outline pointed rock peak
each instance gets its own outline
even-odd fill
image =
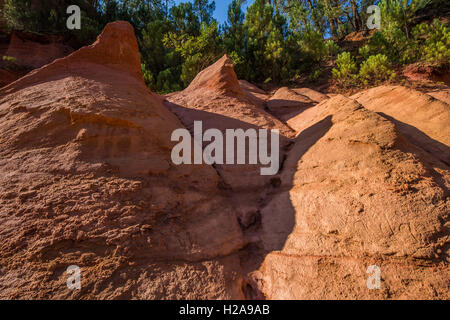
[[[216,90],[225,94],[240,95],[244,95],[235,72],[232,60],[230,59],[228,55],[224,55],[223,57],[213,64],[200,72],[191,83],[187,89],[188,90],[205,89]]]
[[[140,58],[138,46],[133,27],[130,23],[123,21],[117,21],[107,24],[102,32],[93,44],[82,48],[63,58],[56,60],[49,64],[34,70],[18,80],[0,89],[0,96],[5,93],[11,93],[31,85],[48,81],[68,75],[79,75],[92,77],[104,74],[104,69],[96,67],[95,65],[116,69],[122,73],[130,75],[143,83]]]
[[[141,75],[141,64],[138,45],[132,25],[125,21],[115,21],[117,22],[108,23],[97,39],[92,45],[82,48],[66,58],[71,62],[80,61],[78,60],[111,66],[126,70],[129,72]]]

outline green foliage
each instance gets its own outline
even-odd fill
[[[359,49],[359,54],[366,59],[370,56],[374,56],[380,54],[386,55],[390,62],[401,65],[421,61],[437,66],[443,66],[449,64],[450,58],[450,28],[445,25],[436,19],[432,24],[423,23],[414,27],[409,38],[406,35],[401,29],[392,25],[380,31],[376,31],[365,45]]]
[[[72,40],[78,40],[78,46],[90,44],[109,21],[128,20],[134,27],[140,49],[144,81],[155,92],[165,93],[182,89],[188,85],[200,70],[208,66],[226,52],[233,60],[238,77],[249,81],[283,83],[298,79],[302,75],[308,75],[309,80],[314,81],[320,78],[326,63],[337,57],[337,63],[332,75],[341,86],[356,84],[358,69],[355,61],[349,53],[339,54],[341,50],[337,44],[350,32],[364,30],[367,19],[366,8],[373,3],[368,0],[349,0],[345,1],[325,0],[300,1],[296,0],[260,0],[248,1],[249,8],[244,12],[242,0],[232,0],[228,8],[228,20],[220,27],[213,17],[215,2],[211,0],[192,0],[174,4],[174,0],[57,0],[39,1],[41,5],[36,8],[34,0],[5,0],[5,8],[2,15],[6,18],[9,28],[32,32],[61,34]],[[392,76],[390,64],[399,65],[420,61],[437,66],[447,66],[449,59],[449,28],[437,21],[432,24],[422,24],[413,28],[417,11],[432,1],[436,10],[444,0],[381,0],[382,29],[374,33],[365,46],[360,48],[359,53],[365,61],[361,67],[361,79],[367,83],[381,81]],[[81,8],[81,30],[67,30],[66,25],[66,8],[73,3]],[[9,68],[17,67],[11,62],[7,62]],[[330,34],[334,40],[323,40]],[[379,65],[382,75],[375,72]]]
[[[245,14],[244,14],[240,0],[233,0],[228,8],[227,20],[224,25],[222,30],[223,34],[223,40],[224,50],[228,53],[234,64],[235,70],[239,77],[245,77],[248,72],[248,66],[244,63],[246,59],[247,43],[247,31],[244,25]]]
[[[238,52],[243,50],[245,51],[239,55],[245,58],[247,63],[242,66],[239,76],[240,76],[250,81],[259,82],[269,79],[277,83],[286,82],[295,74],[297,67],[300,63],[298,45],[292,33],[289,29],[289,25],[286,16],[276,8],[270,5],[267,5],[265,0],[255,0],[253,4],[248,7],[243,25],[244,37],[243,46],[234,51]]]
[[[82,44],[94,42],[97,37],[101,32],[102,28],[101,24],[94,19],[88,16],[87,13],[82,11],[81,14],[81,22],[82,28],[79,30],[71,30],[70,33],[74,35],[78,40]]]
[[[194,12],[199,19],[200,23],[203,24],[209,25],[215,20],[212,18],[215,10],[215,1],[210,2],[210,0],[194,0],[193,5]]]
[[[242,9],[241,0],[233,0],[228,8],[227,16],[227,20],[223,27],[223,34],[225,48],[230,52],[236,51],[234,52],[241,54],[245,51],[245,43],[246,31],[244,25],[245,14]]]
[[[181,3],[171,8],[167,17],[161,17],[154,21],[149,22],[143,32],[140,44],[142,57],[154,74],[151,89],[161,93],[166,93],[179,90],[188,85],[199,71],[213,62],[223,52],[217,22],[211,17],[215,7],[214,1],[204,0],[197,0],[192,3]]]
[[[336,63],[336,67],[332,69],[332,74],[338,85],[345,88],[355,84],[358,79],[362,81],[366,85],[373,84],[377,84],[381,82],[394,79],[396,75],[386,55],[380,54],[370,56],[361,64],[359,72],[355,61],[349,52],[344,52],[339,54]]]
[[[141,70],[144,81],[146,84],[146,85],[150,87],[150,88],[155,87],[155,80],[153,75],[152,72],[148,69],[144,63],[141,63]]]
[[[412,32],[413,36],[421,43],[421,51],[423,60],[433,65],[440,66],[450,65],[450,27],[444,25],[438,20],[434,20],[432,24],[423,23],[415,27]]]
[[[162,20],[156,20],[148,23],[146,27],[142,32],[142,36],[138,38],[142,60],[145,64],[145,69],[148,70],[146,82],[151,89],[158,92],[163,90],[163,88],[157,85],[157,80],[158,74],[167,68],[167,59],[170,51],[165,48],[163,40],[166,33],[170,31],[170,26]],[[180,63],[177,61],[170,61],[174,63]]]
[[[333,57],[338,55],[340,52],[341,51],[339,46],[332,40],[328,40],[324,43],[326,54],[326,56],[322,58],[325,58],[329,56]]]
[[[247,31],[247,57],[249,64],[248,73],[245,75],[249,77],[250,81],[262,81],[270,76],[269,71],[270,71],[269,67],[266,63],[266,45],[268,37],[274,27],[273,21],[273,7],[267,6],[264,0],[257,0],[247,9],[247,13],[245,18],[244,25]],[[267,47],[274,46],[272,44]],[[261,67],[265,65],[265,69]]]
[[[186,34],[195,36],[199,34],[201,23],[199,18],[195,14],[193,5],[189,2],[185,3],[181,3],[177,6],[172,7],[170,10],[170,14],[172,25],[173,31],[179,34]]]
[[[413,39],[408,39],[403,31],[399,27],[390,26],[383,30],[377,31],[372,35],[367,44],[359,49],[359,53],[366,59],[372,55],[382,54],[386,55],[391,62],[399,64],[404,64],[417,61],[418,57],[417,43]]]
[[[229,55],[230,58],[233,62],[234,67],[237,74],[238,74],[242,73],[240,71],[241,69],[242,71],[245,66],[245,57],[244,57],[235,51],[232,51]]]
[[[79,41],[83,43],[92,41],[98,34],[101,30],[101,25],[97,22],[100,18],[98,14],[99,7],[95,6],[92,2],[81,0],[63,0],[43,1],[39,2],[39,7],[36,8],[33,0],[6,0],[3,14],[9,28],[11,29],[37,33],[54,33],[71,34],[75,36]],[[82,30],[67,30],[66,23],[68,17],[66,10],[69,5],[78,5],[81,10]]]
[[[10,0],[6,0],[4,4],[3,13],[5,19],[9,28],[16,30],[32,30],[36,28],[37,18],[37,13],[28,9],[31,5],[31,0],[20,0],[16,1]]]
[[[322,69],[318,68],[314,70],[313,70],[309,76],[308,78],[309,80],[314,82],[318,80],[321,76],[323,72]]]
[[[13,57],[9,56],[4,56],[3,55],[2,60],[7,62],[9,63],[13,63],[17,64],[17,59]]]
[[[371,56],[365,61],[361,65],[359,75],[364,84],[376,84],[385,81],[392,80],[397,76],[388,60],[388,56],[381,54],[376,54],[378,55]]]
[[[409,26],[414,18],[417,11],[423,8],[431,2],[431,0],[380,0],[378,4],[380,9],[381,19],[382,28],[397,27],[401,28],[405,33],[408,38],[409,36]]]
[[[372,48],[374,47],[368,44],[366,44],[364,45],[358,49],[359,54],[364,58],[366,59],[372,54],[376,51],[378,51],[379,50]]]
[[[173,68],[169,68],[162,71],[158,74],[157,80],[156,87],[160,93],[167,93],[175,91],[178,91],[182,89],[181,85],[178,84],[177,77],[177,71],[174,72]]]
[[[222,53],[220,40],[218,30],[217,22],[214,22],[209,25],[203,24],[202,25],[199,36],[188,35],[184,34],[178,35],[174,33],[170,33],[166,35],[163,41],[167,47],[175,49],[176,52],[180,54],[184,61],[182,65],[181,80],[186,87],[201,70],[213,63],[220,55]]]
[[[328,45],[324,42],[322,34],[317,30],[313,29],[312,27],[308,26],[302,33],[300,37],[299,43],[299,47],[302,49],[303,53],[307,55],[308,59],[316,63],[321,61],[329,55],[329,49],[334,47],[328,43]]]
[[[9,56],[2,56],[2,60],[4,61],[5,65],[5,69],[8,70],[14,71],[21,70],[22,68],[18,62],[16,58]]]
[[[283,4],[281,6],[284,12],[286,12],[291,24],[291,28],[296,32],[300,32],[308,26],[313,28],[319,31],[322,35],[326,33],[327,20],[327,16],[325,14],[325,1],[316,1],[314,5],[308,5],[313,2],[293,0],[287,0],[283,1],[279,1]]]
[[[268,35],[266,44],[264,48],[264,53],[266,65],[270,68],[271,71],[269,76],[277,82],[287,82],[291,75],[289,71],[289,58],[288,49],[286,46],[285,38],[287,23],[284,16],[277,11],[275,11],[272,17],[272,27]]]
[[[356,63],[349,52],[344,52],[339,54],[336,61],[336,67],[332,69],[332,73],[333,77],[336,81],[341,87],[347,87],[353,84],[356,79],[357,73],[357,68]]]

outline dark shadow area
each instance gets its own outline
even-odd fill
[[[245,275],[251,274],[253,271],[258,270],[268,254],[273,251],[279,251],[283,249],[287,239],[292,232],[295,225],[296,217],[296,213],[290,198],[290,191],[294,185],[294,176],[297,172],[297,164],[308,151],[313,146],[328,132],[332,125],[332,117],[331,115],[302,131],[297,137],[282,166],[282,171],[273,179],[281,182],[277,183],[266,197],[261,205],[262,217],[262,224],[260,230],[254,230],[255,233],[263,233],[264,239],[258,243],[250,243],[248,247],[241,253],[241,262],[243,269]],[[259,289],[257,279],[247,277],[244,282],[243,289],[245,296],[249,299],[264,299],[263,295]],[[271,211],[271,205],[283,210]]]
[[[194,125],[194,121],[203,121],[203,130],[207,130],[213,128],[221,130],[228,129],[240,128],[244,130],[251,129],[259,129],[260,127],[250,123],[216,113],[200,110],[194,108],[190,108],[165,100],[164,105],[172,112],[176,115],[187,129],[193,132]]]
[[[268,107],[267,110],[268,112],[282,121],[286,122],[291,119],[302,113],[306,110],[316,105],[318,103],[303,103],[296,101],[290,100],[277,99],[269,101],[280,106],[278,107]]]
[[[255,196],[259,198],[257,202],[258,210],[248,218],[251,223],[243,224],[241,217],[237,217],[247,244],[239,253],[243,277],[242,290],[247,299],[256,300],[265,298],[259,286],[259,281],[252,276],[252,272],[258,270],[268,254],[274,251],[282,250],[295,225],[296,213],[290,198],[290,191],[294,184],[294,176],[297,172],[297,164],[307,151],[330,130],[332,123],[332,116],[328,116],[303,131],[293,140],[282,137],[286,139],[286,144],[280,143],[280,149],[284,147],[284,152],[280,152],[280,170],[276,176],[256,177],[254,178],[264,180],[264,187],[260,189],[253,189],[245,184],[245,180],[236,188],[232,186],[228,189],[230,200],[238,210],[240,206],[246,207],[254,204]],[[165,100],[166,107],[171,111],[176,114],[185,127],[192,133],[194,121],[203,121],[203,129],[216,128],[222,131],[229,129],[260,129],[256,126],[243,121],[218,114],[184,107]],[[231,174],[225,170],[227,165],[221,166],[214,165],[220,176],[222,173]],[[247,201],[242,202],[242,196]]]
[[[295,117],[299,115],[311,107],[295,107],[297,108],[289,107],[282,107],[284,108],[279,108],[275,110],[269,109],[268,107],[268,112],[280,120],[284,122],[286,122]]]
[[[277,99],[272,99],[269,101],[273,104],[279,105],[279,107],[274,107],[277,108],[306,108],[310,107],[314,105],[314,102],[302,102],[298,100]],[[301,96],[300,94],[297,95]]]
[[[249,101],[251,103],[258,107],[267,111],[266,100],[262,98],[258,97],[258,93],[260,95],[266,94],[253,91],[245,90],[243,90],[246,97]]]
[[[214,128],[225,132],[226,129],[242,129],[245,131],[249,129],[265,129],[259,126],[234,118],[233,118],[216,113],[185,107],[165,100],[164,104],[171,112],[175,114],[185,127],[192,133],[194,129],[194,121],[202,121],[203,131]],[[291,143],[292,139],[283,135],[280,132],[280,147],[283,148]]]

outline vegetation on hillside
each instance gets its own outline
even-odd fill
[[[21,0],[6,0],[4,12],[9,28],[41,33],[63,33],[76,38],[80,46],[92,42],[107,22],[118,20],[127,20],[135,27],[142,58],[142,69],[145,81],[152,90],[162,93],[179,90],[187,86],[199,71],[226,53],[233,59],[239,77],[257,83],[265,82],[286,83],[301,76],[308,76],[311,81],[319,78],[326,61],[337,60],[332,74],[338,85],[346,87],[363,83],[367,85],[395,79],[394,67],[416,62],[421,62],[437,67],[448,68],[450,59],[450,28],[438,20],[431,23],[417,23],[420,11],[427,7],[446,6],[445,0],[379,0],[374,2],[381,8],[381,29],[373,33],[365,44],[355,52],[345,52],[345,48],[340,47],[341,40],[354,31],[369,35],[366,23],[369,16],[367,9],[373,2],[366,0],[253,0],[244,13],[243,0],[233,0],[228,8],[228,20],[221,26],[213,17],[215,2],[210,0],[194,0],[176,5],[170,0],[51,0],[43,1]],[[82,30],[67,30],[66,25],[66,7],[77,4],[82,10]]]

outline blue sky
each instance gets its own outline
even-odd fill
[[[228,6],[231,2],[233,0],[215,0],[216,8],[214,15],[214,16],[221,24],[227,20],[227,12]],[[175,0],[175,4],[178,4],[184,2],[188,2],[188,0]],[[245,5],[244,7],[244,11],[245,9],[248,5]],[[253,1],[248,1],[246,2],[250,3]]]

